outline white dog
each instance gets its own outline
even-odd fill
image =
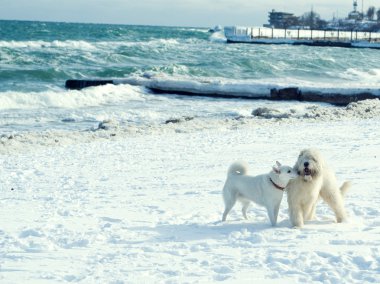
[[[289,208],[289,215],[291,223],[294,227],[301,227],[304,225],[304,221],[313,219],[315,214],[315,207],[319,196],[328,204],[335,213],[337,222],[342,222],[346,220],[346,214],[343,199],[344,195],[350,186],[350,182],[345,182],[339,189],[334,172],[329,169],[319,151],[315,149],[306,149],[301,151],[294,168],[298,173],[298,177],[290,181],[287,187],[287,196]]]
[[[278,213],[284,190],[290,179],[297,177],[297,172],[292,167],[286,166],[282,166],[278,161],[276,167],[273,167],[271,173],[254,176],[250,176],[246,175],[248,166],[245,162],[235,162],[229,167],[228,174],[223,190],[223,195],[225,206],[225,210],[223,214],[222,221],[225,221],[228,214],[238,200],[243,204],[242,211],[244,218],[248,219],[246,213],[251,200],[258,204],[266,207],[269,218],[272,226],[275,226],[277,222]]]

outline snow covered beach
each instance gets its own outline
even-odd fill
[[[352,104],[345,108],[297,103],[291,108],[257,108],[252,105],[253,114],[237,115],[229,118],[179,117],[171,122],[154,125],[121,125],[110,123],[103,129],[84,131],[66,131],[61,130],[4,135],[0,140],[1,155],[0,188],[1,195],[0,262],[0,282],[5,283],[54,283],[58,282],[101,283],[280,283],[380,283],[379,184],[378,180],[380,145],[380,110],[379,99]],[[332,211],[322,202],[317,208],[317,220],[307,223],[302,230],[290,229],[285,196],[282,203],[277,227],[270,226],[264,209],[253,205],[249,211],[250,221],[243,220],[238,205],[226,223],[220,223],[223,207],[221,192],[229,163],[240,158],[249,161],[251,174],[267,172],[276,160],[292,165],[301,149],[312,146],[318,147],[335,170],[339,181],[352,180],[353,186],[346,198],[346,206],[350,216],[349,223],[335,224]]]

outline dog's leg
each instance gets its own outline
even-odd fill
[[[334,212],[336,217],[337,222],[340,223],[346,221],[347,217],[346,216],[342,194],[341,194],[339,189],[331,190],[325,190],[321,189],[320,195],[322,198],[329,206]]]
[[[277,224],[277,220],[279,212],[280,204],[282,203],[279,203],[275,206],[274,211],[274,216],[275,224]]]
[[[277,217],[279,208],[276,208],[276,206],[267,206],[267,210],[268,216],[270,220],[272,226],[275,226],[277,222]]]
[[[300,228],[303,227],[304,224],[303,215],[302,209],[300,207],[294,208],[296,207],[289,207],[289,215],[292,226],[296,228]]]
[[[311,220],[315,219],[315,214],[316,206],[317,202],[314,202],[314,203],[309,206],[311,207],[304,207],[303,209],[304,215],[303,217],[305,221]]]
[[[347,192],[350,188],[351,186],[351,182],[349,181],[345,181],[340,188],[340,190],[342,197],[346,197],[345,196]]]
[[[222,218],[223,223],[226,220],[228,214],[235,204],[237,199],[237,195],[232,193],[233,192],[224,192],[224,196],[223,194],[225,205],[225,209]]]
[[[247,214],[247,210],[250,204],[251,203],[247,200],[243,200],[245,201],[241,201],[242,205],[243,205],[242,208],[242,213],[244,218],[247,219],[248,219]]]

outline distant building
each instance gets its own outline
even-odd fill
[[[268,27],[279,28],[287,28],[291,26],[297,25],[298,21],[298,18],[291,13],[282,12],[278,12],[273,9],[269,14],[269,25],[264,25]]]
[[[380,23],[373,20],[368,20],[362,13],[358,11],[358,5],[357,0],[353,0],[353,11],[350,12],[346,18],[342,19],[334,19],[328,22],[328,29],[339,30],[348,30],[367,31],[371,31],[376,32],[380,30]]]
[[[357,0],[354,0],[353,3],[353,8],[354,10],[348,14],[348,20],[352,20],[359,21],[363,19],[363,15],[358,11],[357,10],[357,5],[358,7]]]
[[[283,29],[311,29],[344,30],[349,31],[353,30],[358,31],[367,31],[380,32],[380,20],[375,21],[375,20],[366,18],[363,12],[358,11],[358,0],[353,0],[353,10],[348,14],[346,18],[335,18],[329,21],[322,20],[319,15],[312,10],[299,17],[298,17],[291,13],[283,12],[278,12],[273,9],[269,13],[269,24],[264,24],[264,27]]]

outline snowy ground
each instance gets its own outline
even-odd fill
[[[211,283],[380,283],[380,186],[379,182],[380,128],[380,116],[371,118],[319,119],[303,117],[295,119],[257,118],[231,120],[220,123],[207,123],[208,127],[194,119],[165,125],[155,130],[117,129],[101,130],[87,134],[78,133],[68,138],[50,133],[43,136],[2,137],[0,161],[0,283],[45,283],[68,282],[93,283]],[[249,211],[250,221],[243,220],[239,206],[235,207],[226,223],[220,223],[223,207],[221,192],[229,164],[238,158],[249,161],[252,175],[267,172],[276,160],[293,165],[300,150],[310,146],[318,147],[336,171],[339,182],[350,179],[354,184],[345,201],[350,217],[349,223],[335,224],[333,212],[322,202],[317,208],[317,220],[307,223],[303,229],[292,229],[288,220],[286,195],[281,206],[278,227],[271,227],[264,209],[253,205]]]

